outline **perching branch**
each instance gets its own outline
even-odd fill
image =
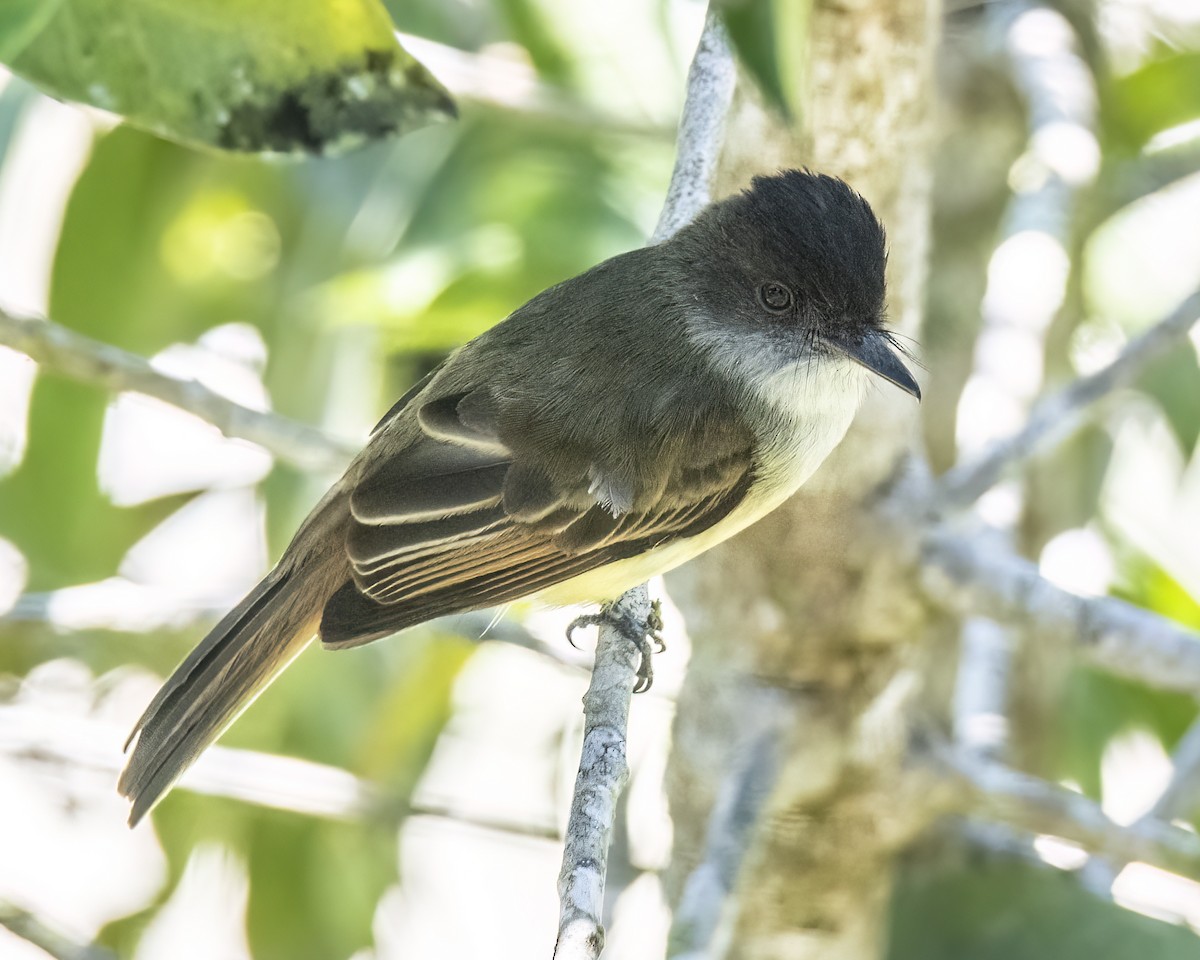
[[[724,127],[736,80],[736,69],[719,15],[710,8],[687,78],[687,93],[679,127],[676,159],[664,205],[650,243],[661,242],[689,223],[711,201],[711,191],[724,137]]]
[[[255,442],[276,456],[306,469],[341,470],[357,450],[354,446],[332,438],[315,428],[266,411],[253,410],[231,401],[194,380],[184,380],[157,370],[144,358],[90,338],[47,320],[17,317],[0,311],[0,344],[30,356],[44,370],[115,392],[127,391],[144,394],[186,410],[218,428],[225,435]]]
[[[938,805],[945,804],[944,811],[976,816],[1011,826],[1032,834],[1047,834],[1070,840],[1091,851],[1123,863],[1141,861],[1191,878],[1200,878],[1200,838],[1193,833],[1149,818],[1123,828],[1109,819],[1095,802],[1084,796],[1006,766],[948,747],[929,747],[926,758],[939,777]]]
[[[1088,661],[1118,675],[1129,677],[1162,689],[1200,693],[1200,636],[1161,616],[1111,597],[1083,597],[1063,590],[1041,576],[1035,564],[982,537],[961,534],[936,526],[922,537],[921,584],[932,602],[962,614],[981,614],[1036,631],[1040,635],[1070,641]]]
[[[562,868],[559,876],[560,914],[558,937],[554,953],[555,960],[595,960],[603,949],[604,933],[601,921],[609,844],[619,795],[628,777],[625,749],[627,721],[637,665],[637,653],[617,628],[607,624],[600,627],[592,680],[584,699],[585,729],[582,753],[567,827]],[[687,79],[687,92],[679,129],[677,156],[664,208],[650,242],[661,242],[692,220],[709,203],[711,186],[723,139],[724,121],[733,92],[736,72],[722,26],[715,10],[710,9]],[[640,625],[647,626],[651,610],[647,586],[641,585],[623,595],[613,607],[614,612]]]
[[[619,796],[629,778],[626,754],[626,730],[639,653],[614,625],[600,628],[592,679],[583,700],[585,725],[581,756],[566,831],[563,860],[558,882],[560,913],[558,936],[554,952],[555,960],[596,959],[604,948],[604,930],[601,922],[609,845]],[[647,624],[651,610],[648,589],[644,584],[627,592],[612,607],[614,614],[635,623]]]
[[[1110,364],[1092,374],[1078,379],[1060,391],[1049,395],[1038,403],[1024,427],[1017,433],[996,443],[977,460],[956,466],[945,474],[938,483],[934,501],[942,509],[965,508],[996,483],[1006,471],[1037,452],[1063,442],[1085,424],[1096,403],[1117,390],[1131,385],[1147,367],[1179,344],[1200,318],[1200,295],[1199,291],[1189,297],[1167,317],[1131,341]]]

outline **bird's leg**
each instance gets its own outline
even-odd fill
[[[608,625],[616,629],[622,636],[636,647],[640,656],[640,663],[637,672],[637,681],[633,693],[640,693],[649,690],[653,682],[652,656],[656,649],[659,654],[665,650],[665,642],[662,635],[663,625],[660,600],[653,600],[650,614],[644,624],[629,614],[619,611],[611,604],[604,605],[598,613],[581,615],[570,623],[566,632],[568,641],[576,647],[573,636],[576,629],[592,626],[600,627]]]

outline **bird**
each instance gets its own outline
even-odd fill
[[[886,235],[868,202],[841,179],[801,168],[755,177],[746,189],[709,205],[670,239],[613,257],[546,290],[452,354],[388,409],[344,474],[314,507],[272,570],[193,649],[156,694],[129,736],[134,748],[118,781],[134,826],[188,767],[314,638],[330,651],[355,647],[440,617],[530,598],[548,606],[610,602],[630,588],[691,559],[777,508],[805,482],[846,434],[871,377],[880,377],[920,400],[920,387],[900,358],[903,351],[886,325]],[[643,651],[644,681],[650,664],[642,627],[631,638]]]

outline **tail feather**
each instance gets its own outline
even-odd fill
[[[207,746],[214,742],[263,689],[306,647],[315,634],[324,597],[307,596],[303,578],[276,569],[210,632],[175,671],[136,724],[129,741],[137,740],[117,788],[132,801],[130,824],[135,824],[149,811]]]

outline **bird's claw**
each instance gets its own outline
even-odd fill
[[[647,621],[647,634],[656,646],[656,652],[661,653],[665,651],[666,644],[663,632],[665,627],[662,612],[662,605],[660,600],[654,599],[651,603],[651,609]]]
[[[566,638],[573,648],[580,649],[574,638],[575,630],[594,626],[598,627],[611,621],[603,611],[597,614],[583,614],[574,619],[568,626],[566,632]]]
[[[663,626],[660,601],[654,600],[649,615],[644,624],[633,617],[617,611],[611,606],[604,606],[599,613],[580,615],[568,625],[566,633],[568,641],[574,647],[578,648],[572,637],[578,628],[609,625],[613,627],[638,650],[640,659],[633,693],[647,692],[653,684],[652,656],[655,652],[662,653],[666,647],[662,634]]]

